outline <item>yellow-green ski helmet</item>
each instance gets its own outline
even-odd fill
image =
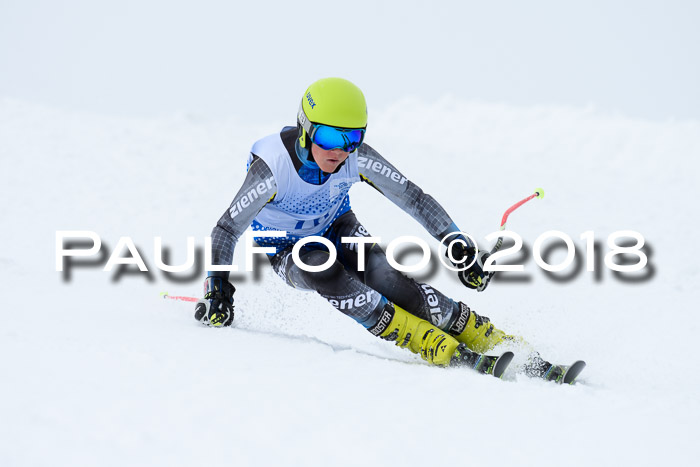
[[[301,150],[310,148],[311,142],[320,126],[327,126],[342,130],[362,130],[361,132],[347,133],[353,140],[350,144],[352,151],[361,144],[367,124],[367,108],[365,98],[361,90],[350,81],[340,78],[324,78],[315,82],[308,87],[302,98],[297,117],[299,138],[298,142]],[[327,147],[323,149],[331,149]]]

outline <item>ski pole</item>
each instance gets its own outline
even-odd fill
[[[162,292],[161,291],[160,296],[165,299],[176,300],[190,302],[197,302],[199,299],[195,297],[183,296],[178,296],[170,295],[166,292]]]
[[[544,197],[544,190],[541,188],[536,188],[534,193],[516,203],[506,210],[502,218],[500,229],[501,231],[505,230],[508,217],[513,211],[532,199],[536,198],[540,199]],[[500,249],[503,243],[503,236],[498,238],[496,243],[489,253],[492,255]],[[496,271],[490,271],[485,273],[486,279],[485,283],[487,284],[495,274]],[[485,286],[481,285],[476,290],[480,292],[485,290]]]
[[[532,199],[536,198],[541,199],[544,197],[544,192],[542,188],[536,188],[533,194],[521,200],[506,210],[502,218],[500,229],[501,231],[505,230],[507,220],[510,214],[515,210],[524,204]],[[489,254],[493,254],[501,248],[503,242],[503,238],[502,236],[497,239],[496,243]]]

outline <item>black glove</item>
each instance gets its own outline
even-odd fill
[[[196,305],[195,312],[195,319],[206,325],[218,327],[223,326],[229,326],[232,324],[234,317],[233,295],[235,291],[235,287],[224,278],[216,276],[208,276],[204,283],[204,299],[199,300]]]
[[[494,272],[486,272],[483,270],[486,259],[491,255],[487,252],[480,249],[477,253],[477,248],[468,240],[463,241],[453,241],[446,252],[446,255],[455,267],[463,269],[457,272],[459,279],[466,287],[479,291],[483,291],[487,286]],[[473,260],[473,264],[468,268],[464,269],[464,265],[470,264]]]

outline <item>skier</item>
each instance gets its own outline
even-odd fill
[[[358,322],[374,335],[409,349],[430,363],[439,366],[467,365],[486,373],[492,372],[495,359],[491,359],[486,367],[480,367],[482,355],[503,342],[519,340],[498,329],[484,316],[479,315],[462,302],[452,300],[430,285],[417,282],[391,267],[380,245],[342,242],[343,237],[370,237],[351,209],[348,191],[355,182],[366,182],[419,222],[439,242],[451,233],[461,241],[451,243],[449,259],[457,266],[474,263],[457,274],[467,288],[483,290],[491,277],[482,270],[489,253],[477,250],[437,201],[408,179],[393,165],[364,141],[367,124],[367,109],[364,95],[357,86],[342,78],[327,78],[313,82],[303,95],[297,116],[297,127],[287,127],[254,143],[248,161],[248,171],[242,186],[212,231],[212,265],[231,265],[235,245],[249,225],[255,231],[286,231],[286,237],[254,237],[259,246],[275,248],[276,253],[268,255],[274,271],[293,288],[317,292],[336,308]],[[233,303],[235,288],[228,280],[228,272],[209,272],[204,284],[204,298],[196,304],[195,318],[208,326],[230,326],[234,318]],[[320,272],[308,272],[292,261],[292,248],[301,238],[320,235],[334,244],[338,257],[330,267]],[[556,380],[562,376],[564,369],[543,360],[534,352],[527,367],[528,374]],[[301,248],[299,256],[304,265],[315,266],[325,264],[329,257],[329,249],[321,243],[309,243]]]

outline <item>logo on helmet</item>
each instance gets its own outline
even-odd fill
[[[314,108],[316,104],[313,99],[310,92],[308,93],[307,93],[306,97],[311,108],[312,109]]]

